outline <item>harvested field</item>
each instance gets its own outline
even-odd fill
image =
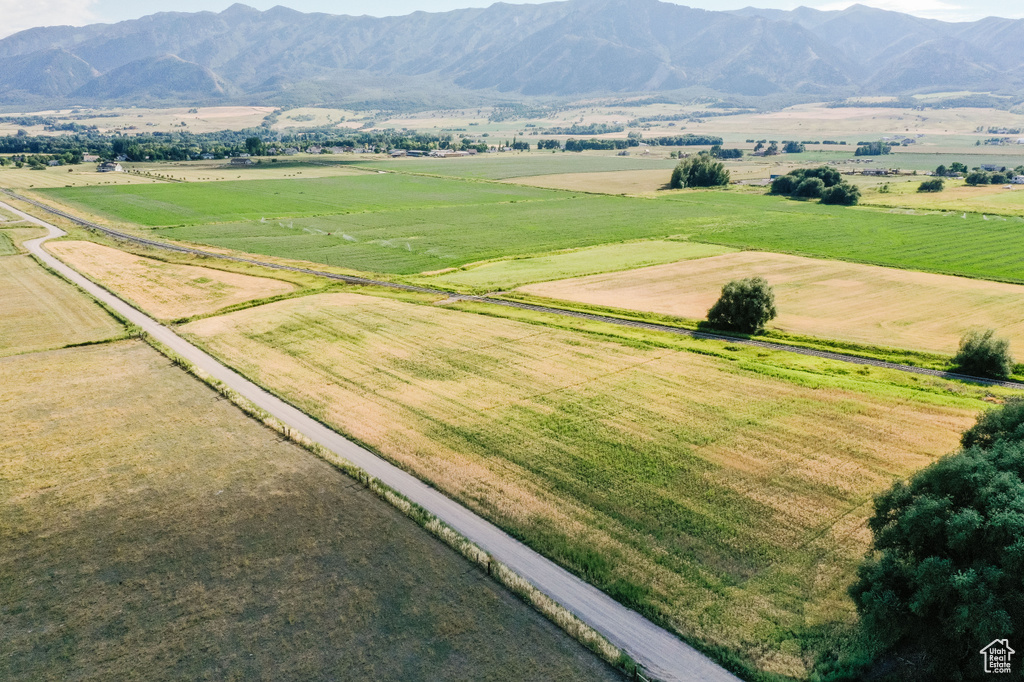
[[[182,330],[235,367],[318,418],[374,448],[507,529],[618,598],[671,623],[688,636],[737,653],[755,668],[803,677],[816,652],[813,628],[853,617],[845,589],[866,546],[870,496],[956,447],[959,433],[982,407],[985,390],[952,387],[948,382],[838,367],[820,372],[807,365],[774,365],[752,348],[733,354],[722,344],[682,339],[622,343],[596,336],[451,310],[338,292],[294,299],[191,323]],[[808,359],[782,354],[781,362],[809,363]]]
[[[642,170],[628,170],[605,172],[573,173],[534,176],[518,178],[510,181],[514,183],[545,188],[611,194],[644,194],[667,188],[672,170],[661,168]]]
[[[722,286],[731,280],[754,276],[764,276],[774,288],[779,315],[768,327],[795,334],[946,354],[955,354],[962,333],[974,327],[995,328],[1019,349],[1024,349],[1024,286],[770,253],[743,252],[622,272],[528,285],[520,290],[535,295],[603,306],[660,313],[693,319],[703,319],[720,294]]]
[[[141,342],[126,342],[0,359],[0,491],[0,678],[7,680],[203,680],[361,679],[392,680],[619,679],[616,674],[550,623],[395,510],[314,456],[281,440]]]
[[[139,256],[91,242],[75,241],[62,241],[46,245],[47,249],[79,271],[158,318],[170,320],[212,313],[235,304],[287,294],[298,289],[295,285],[280,280],[233,273],[209,268],[169,263]]]
[[[0,289],[3,293],[3,304],[0,308],[0,357],[35,351],[59,348],[69,345],[94,342],[116,337],[123,332],[123,326],[102,308],[72,286],[44,269],[28,256],[12,256],[0,259]]]
[[[728,247],[679,241],[655,240],[651,241],[606,245],[536,257],[506,260],[469,267],[430,278],[427,282],[477,290],[495,291],[514,287],[529,283],[604,272],[632,269],[655,264],[713,256],[732,251]]]

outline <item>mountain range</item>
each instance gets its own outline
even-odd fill
[[[734,11],[706,11],[654,0],[571,0],[541,4],[495,4],[487,8],[380,18],[306,13],[278,7],[262,12],[239,3],[222,12],[162,13],[114,24],[29,29],[0,40],[0,103],[7,105],[56,106],[75,104],[305,104],[418,99],[507,100],[524,97],[559,98],[696,90],[738,97],[828,98],[966,90],[1019,94],[1024,83],[1024,20],[989,18],[976,22],[950,23],[856,5],[842,11],[745,9]]]

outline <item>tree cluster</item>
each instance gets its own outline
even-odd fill
[[[723,149],[721,145],[713,145],[710,150],[709,153],[712,157],[720,159],[735,159],[742,158],[744,153],[742,149],[735,148],[733,149]]]
[[[1009,343],[1007,339],[996,338],[994,330],[971,330],[962,337],[958,352],[953,359],[953,365],[956,371],[968,375],[1002,380],[1009,377],[1014,367],[1013,359],[1009,351]]]
[[[944,180],[941,178],[936,178],[924,181],[919,186],[917,191],[922,193],[933,192],[941,192],[944,188]]]
[[[787,196],[797,199],[819,199],[822,204],[854,205],[859,201],[860,192],[857,187],[844,181],[838,170],[823,166],[817,168],[797,169],[772,181],[769,192],[771,194]]]
[[[708,312],[707,318],[710,325],[719,329],[749,334],[753,334],[763,330],[764,326],[777,315],[773,290],[766,280],[761,276],[728,282],[723,288],[719,299]]]
[[[890,145],[880,141],[876,142],[861,142],[855,151],[855,156],[876,156],[889,154],[891,150],[891,145]]]
[[[670,179],[670,187],[674,189],[712,187],[727,185],[730,180],[730,173],[721,162],[716,160],[709,154],[703,153],[684,159],[674,169]]]

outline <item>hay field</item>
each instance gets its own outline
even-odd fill
[[[28,256],[19,255],[0,258],[0,289],[3,293],[0,309],[0,357],[79,344],[96,342],[116,337],[123,333],[123,326],[102,308],[71,285],[44,269]]]
[[[155,184],[157,180],[127,173],[99,173],[95,171],[95,164],[83,164],[76,166],[64,166],[36,170],[9,168],[0,168],[0,187],[17,190],[58,188],[138,185]]]
[[[250,167],[231,167],[228,159],[220,160],[144,163],[125,163],[125,168],[155,179],[168,179],[186,182],[218,182],[240,180],[273,180],[289,178],[311,179],[366,174],[355,165],[338,162],[341,157],[327,155],[323,157],[323,165],[320,165],[320,157],[307,156],[277,160],[268,158],[255,159],[262,162]]]
[[[921,182],[929,178],[915,178],[911,182],[889,183],[888,192],[880,192],[876,190],[864,193],[861,204],[894,207],[903,207],[924,210],[934,210],[988,214],[996,214],[992,218],[998,220],[998,216],[1024,216],[1024,185],[1009,185],[1010,189],[1006,189],[1007,185],[985,185],[972,187],[959,180],[946,180],[945,190],[937,193],[918,193],[917,189]]]
[[[298,290],[295,285],[281,280],[257,277],[208,268],[177,264],[142,257],[92,242],[78,241],[59,241],[47,245],[47,249],[77,270],[160,319],[171,320],[213,313],[226,307],[249,301],[284,295]]]
[[[714,256],[732,251],[726,247],[680,241],[653,240],[649,241],[607,245],[554,254],[486,263],[440,274],[426,279],[427,283],[457,287],[461,290],[492,291],[517,287],[528,283],[581,276],[589,274],[633,269],[656,264]]]
[[[314,456],[281,440],[141,342],[124,342],[0,359],[0,470],[4,471],[0,503],[0,679],[181,680],[379,679],[384,680],[476,679],[615,680],[618,676],[543,618],[389,506]]]
[[[709,258],[526,286],[521,291],[541,296],[602,306],[659,313],[702,320],[728,281],[753,276],[764,276],[774,288],[779,315],[768,327],[795,334],[951,355],[955,353],[962,333],[976,327],[997,329],[999,334],[1010,339],[1013,347],[1024,351],[1024,286],[839,262],[757,252],[743,252]]]
[[[367,444],[494,521],[625,602],[674,624],[684,634],[737,654],[755,668],[804,677],[816,651],[815,629],[851,619],[852,607],[844,591],[869,540],[865,525],[872,495],[956,447],[959,433],[982,407],[984,392],[887,373],[833,366],[829,378],[803,365],[774,365],[769,353],[731,354],[722,344],[672,339],[653,344],[640,337],[628,342],[443,308],[341,293],[304,297],[190,323],[182,330],[227,362],[316,417]],[[781,362],[809,362],[783,353]]]

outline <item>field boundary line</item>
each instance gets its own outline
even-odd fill
[[[593,650],[595,645],[630,673],[665,682],[738,682],[738,678],[689,644],[547,559],[481,517],[419,479],[341,435],[232,370],[217,359],[85,277],[40,247],[48,240],[67,234],[63,230],[0,202],[0,207],[8,208],[48,228],[49,235],[25,243],[30,252],[61,275],[109,307],[152,340],[170,350],[172,362],[189,371],[198,370],[251,403],[252,407],[272,416],[288,438],[301,437],[321,447],[332,458],[352,465],[358,481],[368,488],[376,481],[386,499],[396,505],[414,504],[435,517],[436,532],[445,533],[446,526],[452,529],[454,542],[465,540],[490,559],[491,574],[541,611],[572,636]]]
[[[704,340],[720,341],[732,344],[750,346],[772,351],[789,352],[812,357],[899,371],[907,373],[1020,390],[1024,390],[1024,383],[989,379],[953,372],[924,368],[832,351],[817,350],[798,346],[687,329],[665,324],[654,323],[496,298],[489,296],[464,295],[428,287],[379,280],[263,261],[257,259],[218,253],[130,234],[99,225],[5,189],[0,189],[4,194],[71,221],[81,226],[119,240],[132,242],[160,249],[323,277],[355,285],[381,287],[448,297],[454,301],[460,300],[508,307],[651,331],[669,333]]]

